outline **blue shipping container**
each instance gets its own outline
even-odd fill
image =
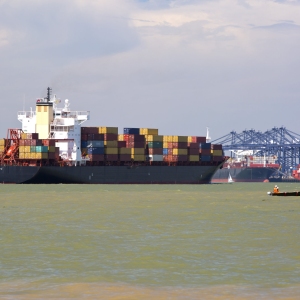
[[[91,147],[87,148],[87,153],[90,154],[104,154],[104,147]]]
[[[140,129],[138,128],[124,128],[123,133],[126,134],[138,134],[139,136]]]
[[[163,148],[163,155],[168,155],[168,148]]]
[[[211,149],[211,143],[200,143],[199,146],[200,149]]]
[[[104,141],[97,140],[93,140],[91,141],[87,141],[87,143],[86,147],[82,147],[84,148],[97,147],[104,147]]]
[[[207,162],[211,161],[211,156],[209,155],[201,155],[201,161]]]

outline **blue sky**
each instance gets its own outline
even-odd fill
[[[35,99],[46,95],[46,87],[51,86],[55,94],[62,99],[70,98],[72,110],[91,110],[91,119],[85,126],[118,126],[120,133],[124,127],[141,127],[158,128],[161,134],[172,135],[205,135],[207,126],[213,139],[224,135],[233,130],[239,132],[245,129],[266,130],[276,126],[283,126],[300,134],[298,123],[300,90],[300,1],[219,0],[176,0],[172,1],[152,0],[112,0],[108,1],[96,0],[25,0],[0,0],[0,84],[1,102],[0,136],[5,137],[7,128],[18,128],[17,111],[34,107]]]

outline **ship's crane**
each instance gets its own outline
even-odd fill
[[[4,150],[0,155],[0,159],[1,165],[12,165],[15,163],[18,158],[19,141],[23,132],[21,129],[8,129],[6,142]]]
[[[256,131],[253,129],[249,130],[245,130],[238,134],[234,131],[211,142],[214,143],[219,143],[223,145],[223,150],[231,152],[231,156],[235,156],[234,152],[241,150],[246,151],[253,150],[253,156],[264,157],[276,157],[277,161],[281,167],[280,171],[288,175],[294,167],[295,168],[300,162],[300,135],[283,127],[279,128],[275,127],[265,132]]]

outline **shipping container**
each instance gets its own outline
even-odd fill
[[[145,149],[143,148],[131,148],[131,155],[144,155],[145,153]]]
[[[150,148],[163,148],[163,142],[159,142],[154,141],[152,142],[148,142],[147,144],[149,149]]]
[[[206,162],[210,162],[212,157],[209,155],[202,155],[201,153],[200,159],[201,161]]]
[[[210,157],[211,153],[211,150],[209,149],[200,149],[199,152],[201,155],[209,155]]]
[[[106,154],[105,156],[105,160],[108,161],[118,161],[118,157],[119,158],[117,154]]]
[[[131,149],[133,148],[128,148],[120,147],[122,148],[118,148],[118,151],[120,155],[131,155]]]
[[[91,162],[92,161],[104,161],[104,154],[89,154],[88,156]]]
[[[125,161],[131,161],[131,154],[120,154],[119,156],[119,160],[124,162]]]
[[[99,128],[97,127],[81,127],[81,134],[95,134],[99,133]]]
[[[104,134],[96,133],[98,134],[87,134],[87,139],[90,140],[95,140],[104,141]]]
[[[190,150],[191,148],[198,149],[199,149],[199,143],[198,143],[193,142],[189,143]]]
[[[214,156],[222,156],[223,155],[223,151],[221,150],[211,150],[211,154]]]
[[[188,154],[191,155],[198,155],[199,157],[199,149],[195,148],[189,148],[188,150]]]
[[[105,147],[104,149],[104,153],[106,154],[113,155],[117,155],[118,153],[118,148],[111,148]]]
[[[188,149],[181,149],[173,148],[173,155],[188,155]]]
[[[139,134],[144,135],[158,135],[158,129],[142,128],[140,128]]]
[[[192,162],[199,161],[199,154],[197,155],[190,155],[188,156],[188,160]]]
[[[87,148],[87,154],[104,154],[106,149],[103,147],[91,147]],[[111,148],[109,149],[113,149],[115,148]]]
[[[132,154],[131,156],[131,160],[132,159],[135,161],[145,161],[145,155],[137,154]]]
[[[211,149],[211,143],[199,143],[199,148],[202,149]]]
[[[118,141],[117,144],[118,149],[119,148],[126,147],[127,146],[127,142],[125,141]]]
[[[173,136],[172,141],[173,142],[178,142],[176,143],[181,142],[186,142],[187,144],[188,138],[187,136]]]
[[[163,142],[163,136],[161,135],[145,135],[146,141],[151,142]]]
[[[163,155],[163,148],[149,148],[145,151],[147,151],[147,154],[152,155]]]
[[[168,155],[168,148],[163,148],[163,155]]]
[[[108,148],[118,148],[118,141],[114,140],[116,141],[104,141],[104,145]]]
[[[135,134],[137,135],[131,134],[129,134],[128,137],[128,141],[137,142],[145,142],[145,136],[143,135]]]
[[[147,160],[150,161],[163,161],[163,155],[148,155],[148,156]]]
[[[118,139],[118,134],[110,133],[105,133],[104,136],[104,141],[117,141]]]
[[[104,141],[96,140],[88,140],[86,144],[86,148],[97,147],[104,147],[105,142]],[[86,143],[81,143],[81,146],[84,146],[85,144]],[[116,144],[118,143],[116,142],[115,142]]]
[[[124,134],[132,134],[139,135],[140,129],[138,128],[124,128],[123,131]]]
[[[99,129],[98,133],[103,134],[118,134],[118,127],[99,127]]]
[[[220,144],[212,144],[211,147],[211,149],[216,150],[222,150],[222,145]]]
[[[145,142],[134,142],[128,141],[127,143],[127,147],[130,148],[145,148]]]

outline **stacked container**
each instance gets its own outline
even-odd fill
[[[214,162],[219,162],[223,160],[223,152],[222,145],[220,144],[212,144],[211,147],[211,151],[212,157]]]
[[[203,162],[210,162],[212,160],[211,149],[211,143],[201,143],[199,144],[200,152],[199,150],[200,154],[200,160]]]
[[[21,134],[21,138],[19,141],[19,159],[38,160],[45,159],[49,159],[58,160],[59,158],[59,148],[55,146],[55,140],[43,139],[45,140],[38,139],[38,134],[34,133],[23,133]]]
[[[126,142],[126,146],[131,149],[131,159],[134,161],[140,161],[144,162],[145,160],[145,149],[146,143],[145,136],[139,134],[140,130],[139,128],[124,128],[124,133],[123,137]]]

